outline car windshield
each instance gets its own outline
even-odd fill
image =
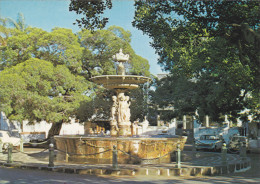
[[[219,137],[212,135],[202,135],[200,138],[200,140],[219,140]]]

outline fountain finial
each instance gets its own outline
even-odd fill
[[[118,53],[114,55],[113,56],[112,58],[116,61],[120,62],[124,62],[128,61],[129,57],[129,55],[127,54],[123,54],[122,49],[123,48],[120,48],[119,53]]]

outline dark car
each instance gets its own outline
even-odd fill
[[[244,143],[248,152],[249,149],[248,138],[244,136],[233,136],[230,141],[228,147],[230,150],[235,151],[239,151],[241,146],[241,144],[243,144]]]

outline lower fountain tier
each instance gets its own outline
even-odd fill
[[[166,163],[170,163],[175,152],[177,148],[177,144],[180,144],[180,149],[183,150],[187,137],[183,136],[154,137],[145,138],[143,137],[97,137],[75,136],[55,136],[56,145],[58,150],[57,161],[64,161],[66,157],[66,152],[68,157],[68,161],[72,163],[101,164],[112,164],[113,146],[116,146],[118,150],[118,164],[135,164]]]
[[[105,88],[110,89],[134,89],[138,88],[138,84],[143,84],[151,80],[149,77],[140,76],[130,75],[104,75],[100,76],[96,76],[89,79],[96,83],[104,86]]]

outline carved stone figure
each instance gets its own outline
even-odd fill
[[[130,122],[130,110],[129,106],[132,104],[129,101],[129,96],[124,96],[123,92],[122,94],[121,92],[118,96],[118,120],[119,124],[122,122]]]
[[[124,122],[124,106],[125,106],[124,102],[125,98],[124,93],[120,93],[118,96],[118,122]]]
[[[149,126],[149,121],[147,120],[147,116],[144,116],[144,121],[142,123],[143,125],[148,126]]]
[[[114,60],[123,62],[128,61],[129,57],[129,55],[127,54],[123,54],[121,47],[118,54],[117,52],[117,54],[112,56],[112,57]]]
[[[117,114],[116,116],[118,106],[117,99],[117,97],[116,96],[112,96],[113,104],[111,108],[111,116],[112,120],[116,120],[116,118]]]
[[[125,68],[123,64],[121,63],[119,63],[118,68],[118,75],[125,75]]]
[[[144,116],[144,121],[138,124],[142,127],[142,132],[146,132],[147,130],[148,125],[149,127],[149,121],[148,121],[146,116]]]
[[[131,102],[129,102],[129,96],[125,96],[124,109],[125,107],[124,121],[126,122],[130,122],[130,114],[131,116],[130,112],[130,108]]]

